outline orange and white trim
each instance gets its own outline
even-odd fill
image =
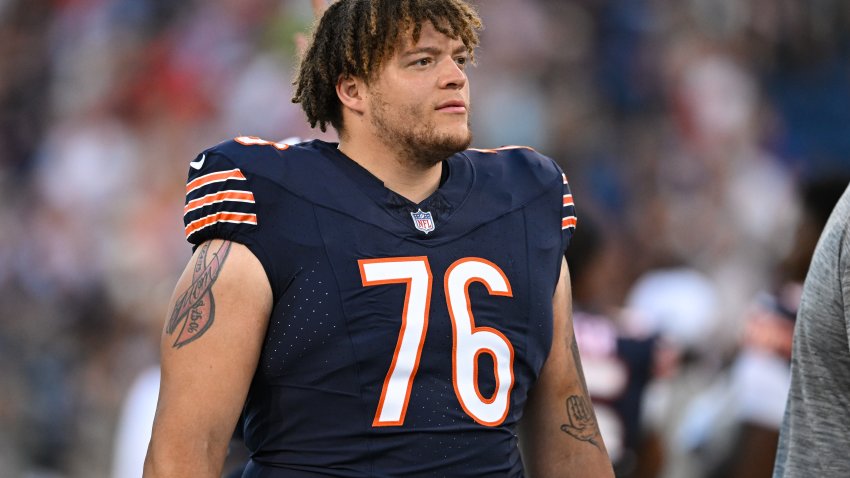
[[[188,202],[184,208],[184,215],[190,212],[209,205],[225,202],[238,202],[255,204],[255,199],[253,193],[249,191],[235,190],[228,190],[209,194],[199,198]]]
[[[234,138],[234,141],[245,146],[272,146],[281,151],[288,149],[290,146],[286,139],[282,142],[274,142],[263,139],[256,136],[241,136]],[[297,143],[301,140],[297,138],[290,138]]]
[[[210,173],[199,177],[189,182],[186,187],[186,195],[197,189],[210,184],[232,180],[246,180],[246,178],[238,168],[232,170]]]
[[[224,212],[218,212],[198,219],[188,224],[185,228],[185,232],[187,239],[193,234],[205,228],[221,222],[230,223],[239,223],[244,224],[257,225],[257,215],[252,213]]]
[[[469,150],[484,153],[494,154],[500,151],[510,150],[515,149],[526,149],[531,151],[535,151],[534,149],[528,146],[516,145],[507,145],[498,148],[488,149],[469,148]]]
[[[562,217],[562,230],[569,228],[576,228],[577,220],[576,215],[573,214]],[[571,193],[567,193],[562,195],[562,207],[566,208],[575,206],[573,195]],[[568,184],[568,179],[566,174],[562,173],[563,184],[566,185]],[[574,209],[570,211],[568,208],[567,213],[572,212],[574,213]],[[569,190],[565,185],[565,190]]]

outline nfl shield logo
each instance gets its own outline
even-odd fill
[[[412,217],[415,227],[419,230],[427,234],[435,229],[435,226],[431,212],[423,212],[420,207],[418,211],[410,213]]]

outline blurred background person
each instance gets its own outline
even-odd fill
[[[605,233],[592,218],[585,216],[582,220],[581,233],[574,235],[566,255],[570,268],[573,298],[573,318],[577,344],[581,353],[587,382],[601,430],[617,476],[634,478],[657,475],[663,461],[660,438],[656,430],[646,424],[644,409],[644,397],[650,384],[673,375],[678,364],[678,353],[658,332],[630,329],[623,317],[622,292],[627,282],[621,274],[620,265],[623,260],[624,248],[610,241]]]

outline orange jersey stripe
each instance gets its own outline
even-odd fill
[[[246,146],[251,146],[255,145],[264,146],[270,145],[281,151],[288,149],[290,146],[289,144],[285,143],[274,142],[265,140],[256,136],[242,136],[234,138],[234,140],[239,143]]]
[[[525,149],[535,151],[534,149],[528,146],[514,145],[509,145],[496,148],[490,149],[468,148],[470,150],[482,153],[488,153],[493,154],[502,151],[514,149]]]
[[[207,195],[189,202],[184,208],[184,214],[196,209],[212,204],[225,201],[230,201],[254,203],[254,197],[252,193],[247,191],[239,191],[229,190]]]
[[[566,228],[571,227],[575,228],[576,226],[577,220],[575,216],[570,216],[562,219],[562,229]]]
[[[244,223],[257,225],[257,218],[256,214],[252,214],[225,212],[221,212],[212,214],[192,222],[185,229],[185,233],[187,238],[199,230],[219,222]]]
[[[563,195],[563,205],[564,207],[569,206],[573,206],[574,204],[573,198],[572,194],[565,194],[567,195]]]
[[[187,194],[194,190],[211,183],[220,182],[232,179],[235,180],[247,180],[239,169],[233,169],[233,170],[211,173],[198,177],[187,184],[186,189]]]

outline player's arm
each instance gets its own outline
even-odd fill
[[[565,260],[562,265],[560,278],[553,299],[553,340],[549,356],[534,387],[530,392],[520,427],[520,443],[525,467],[530,478],[566,477],[613,478],[614,474],[604,443],[601,437],[584,378],[572,325],[570,284],[567,265]]]
[[[210,240],[198,247],[178,282],[172,299],[161,342],[162,379],[154,426],[144,468],[145,478],[180,477],[220,477],[227,449],[257,364],[271,309],[272,295],[266,274],[258,259],[243,245],[221,240]]]

